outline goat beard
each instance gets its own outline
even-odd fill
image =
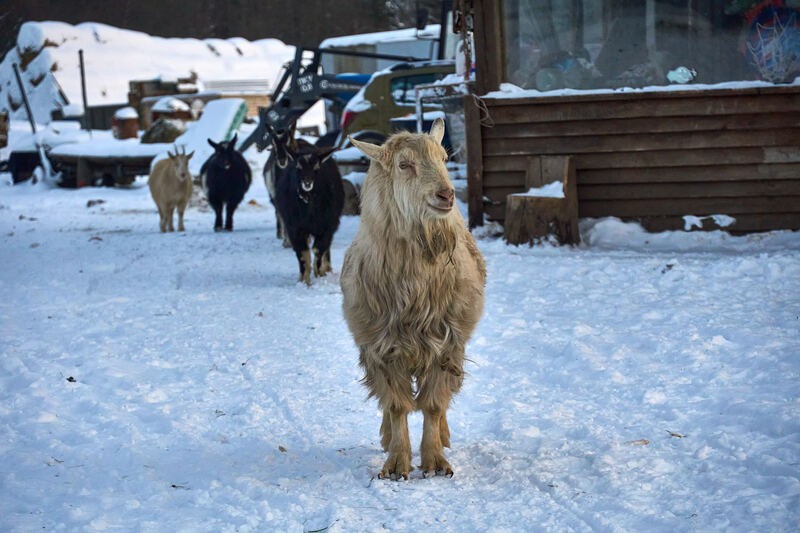
[[[445,218],[430,220],[426,220],[419,225],[416,233],[418,242],[423,251],[424,256],[431,262],[435,261],[439,257],[443,255],[452,261],[452,257],[458,242],[457,232],[455,232],[449,217]]]

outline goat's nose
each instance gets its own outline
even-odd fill
[[[442,200],[447,202],[451,202],[453,200],[454,192],[453,188],[442,188],[437,193],[437,197]]]

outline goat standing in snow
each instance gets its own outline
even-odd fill
[[[335,233],[338,228],[344,205],[344,190],[340,174],[334,161],[330,158],[333,148],[319,148],[311,145],[301,146],[298,153],[288,144],[277,144],[277,138],[272,136],[273,148],[279,159],[285,154],[286,165],[275,164],[275,202],[278,214],[283,223],[283,230],[288,236],[299,263],[300,280],[310,285],[311,281],[312,260],[309,248],[309,238],[314,237],[313,247],[314,255],[313,271],[315,276],[320,277],[331,271],[330,247]]]
[[[272,149],[263,169],[263,176],[270,200],[275,210],[276,218],[276,235],[278,239],[282,239],[285,247],[292,247],[280,213],[277,209],[275,180],[276,174],[285,170],[292,161],[292,156],[302,150],[306,150],[313,145],[302,139],[293,139],[293,132],[291,128],[276,131],[267,124],[266,128],[270,135]]]
[[[251,183],[252,179],[251,169],[242,154],[237,151],[235,147],[238,135],[234,135],[233,140],[216,143],[208,138],[208,143],[216,150],[203,165],[201,169],[201,178],[209,203],[215,211],[214,231],[233,231],[233,216],[236,209],[241,202]],[[222,216],[223,206],[225,210],[225,223],[223,228]]]
[[[460,390],[464,375],[465,346],[482,313],[485,276],[484,260],[458,209],[454,207],[454,190],[445,165],[447,154],[440,144],[444,134],[444,122],[437,118],[429,134],[397,133],[380,146],[350,139],[372,161],[362,189],[360,227],[346,254],[341,275],[344,315],[360,352],[360,364],[365,372],[364,382],[384,412],[380,430],[383,447],[389,454],[379,476],[406,480],[411,469],[411,449],[407,419],[409,412],[422,410],[424,417],[421,445],[421,467],[425,477],[437,473],[452,476],[453,471],[442,450],[451,444],[446,415],[452,396]]]
[[[160,219],[160,232],[174,231],[174,212],[177,207],[178,217],[178,231],[185,231],[183,216],[186,206],[191,198],[193,186],[193,178],[187,166],[194,152],[186,154],[184,148],[180,154],[176,147],[175,154],[167,152],[168,158],[157,161],[151,170],[148,182],[151,195],[158,208]]]

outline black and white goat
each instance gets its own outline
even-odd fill
[[[238,135],[234,135],[233,140],[217,143],[208,138],[208,143],[216,150],[203,165],[201,169],[201,180],[209,202],[215,213],[214,231],[233,231],[233,215],[236,209],[241,202],[252,181],[252,172],[245,158],[235,148]],[[225,223],[223,229],[222,213],[225,206]]]
[[[280,213],[277,209],[275,180],[276,172],[286,168],[292,161],[292,156],[301,149],[305,150],[312,145],[303,139],[295,139],[293,129],[275,130],[268,125],[267,126],[272,145],[272,149],[263,169],[263,176],[270,200],[275,210],[276,218],[276,237],[283,240],[284,247],[292,247],[284,228],[284,224]]]
[[[314,254],[313,271],[315,276],[320,277],[331,271],[330,247],[335,233],[338,228],[344,204],[344,190],[340,174],[334,161],[330,157],[334,148],[319,148],[309,144],[292,146],[284,137],[272,135],[273,148],[277,161],[274,167],[275,205],[283,225],[284,231],[288,236],[299,263],[300,275],[299,280],[310,285],[312,265],[309,241],[312,236]]]

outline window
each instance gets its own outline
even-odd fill
[[[443,78],[446,75],[442,73],[428,73],[409,76],[398,77],[391,80],[390,92],[395,103],[401,105],[411,105],[415,104],[415,94],[414,89],[417,85],[426,84],[431,84]]]
[[[763,80],[776,83],[791,83],[800,73],[800,0],[503,0],[503,25],[505,56],[505,80],[521,87],[545,91],[566,88],[584,89],[656,86],[677,83],[713,83],[744,80]]]

